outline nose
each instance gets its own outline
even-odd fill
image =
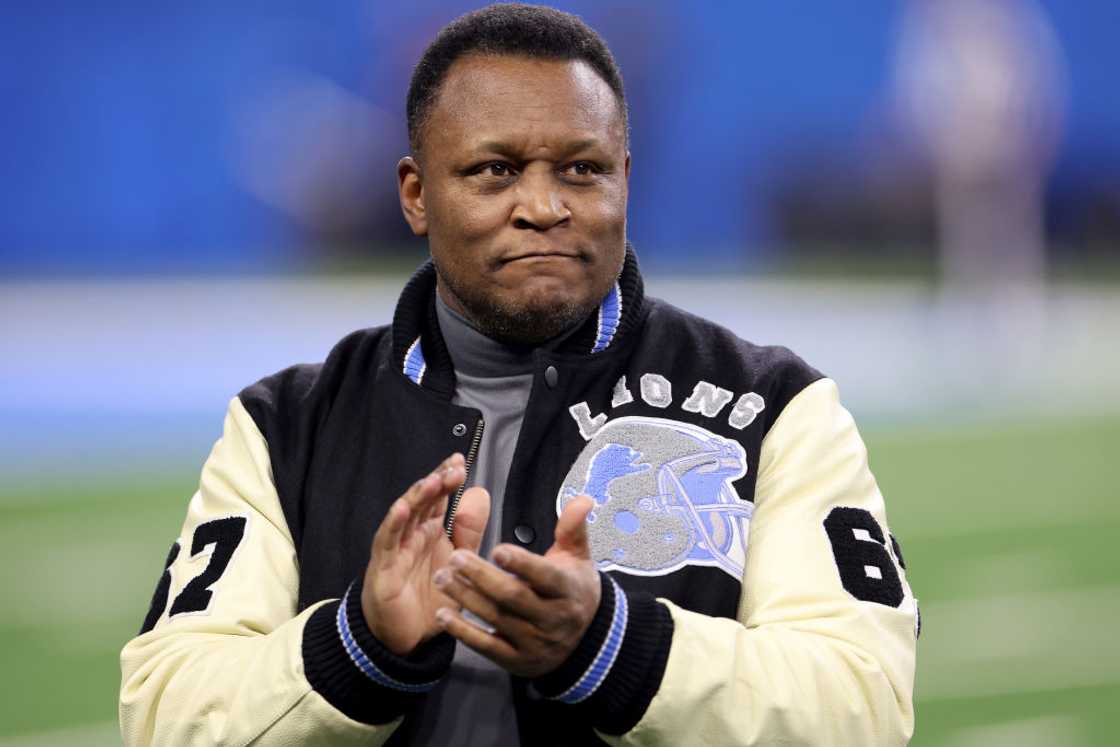
[[[519,229],[545,231],[569,221],[571,214],[552,175],[539,173],[532,174],[526,173],[518,183],[516,201],[511,217],[514,226]]]

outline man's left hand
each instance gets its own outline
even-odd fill
[[[601,587],[598,570],[591,559],[585,519],[595,503],[589,496],[578,496],[566,505],[557,522],[554,545],[542,556],[505,543],[493,549],[493,564],[470,552],[458,549],[450,556],[449,566],[434,573],[433,581],[441,590],[494,628],[492,635],[462,617],[460,613],[445,607],[437,611],[437,620],[452,636],[515,675],[529,678],[538,677],[558,668],[575,650],[599,608]]]

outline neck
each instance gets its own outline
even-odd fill
[[[436,299],[437,318],[449,353],[456,370],[472,376],[490,377],[526,373],[532,370],[532,346],[513,346],[493,339],[480,332],[467,316],[455,308],[439,292]]]

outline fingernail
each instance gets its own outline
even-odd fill
[[[442,588],[448,584],[452,578],[449,569],[444,568],[437,571],[433,576],[432,581],[438,587]]]
[[[450,555],[449,562],[449,567],[456,569],[462,569],[467,563],[466,553],[456,551]]]
[[[500,566],[505,566],[509,560],[509,557],[507,552],[503,550],[496,550],[492,556],[494,562]]]
[[[445,626],[450,622],[452,615],[451,611],[447,608],[439,608],[436,613],[436,620],[441,626]]]

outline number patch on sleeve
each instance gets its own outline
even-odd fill
[[[208,546],[213,546],[208,564],[203,571],[186,585],[174,600],[169,611],[169,617],[184,613],[201,612],[207,610],[214,592],[210,589],[220,578],[228,566],[245,533],[247,518],[242,516],[234,516],[210,521],[199,525],[194,532],[191,548],[191,556],[192,560],[204,552]]]
[[[147,614],[140,630],[141,635],[153,629],[166,607],[172,579],[171,572],[171,567],[177,558],[180,551],[180,544],[176,541],[172,546],[167,557],[162,575],[157,585]]]
[[[887,545],[887,541],[882,529],[871,513],[863,509],[847,507],[837,507],[832,510],[824,522],[824,528],[830,541],[843,587],[857,599],[897,608],[902,604],[905,594],[899,574]],[[892,544],[898,545],[891,537]]]

